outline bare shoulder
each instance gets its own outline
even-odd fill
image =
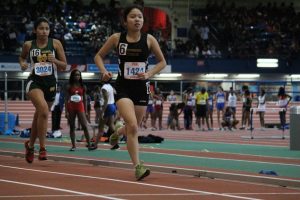
[[[148,33],[147,35],[147,39],[154,40],[152,39],[156,40],[154,36]]]
[[[23,45],[22,50],[20,56],[21,57],[24,59],[26,59],[27,56],[29,52],[32,45],[32,41],[26,41]]]
[[[28,49],[30,49],[32,45],[32,41],[27,41],[23,44],[23,48],[30,50]]]
[[[153,47],[158,45],[158,43],[156,39],[153,35],[149,34],[147,34],[147,43],[149,48],[152,49]]]
[[[53,37],[53,44],[54,48],[57,48],[62,46],[61,42],[59,41],[61,40],[55,39]]]
[[[151,34],[147,34],[147,41],[152,42],[150,43],[154,42],[157,42],[156,38],[152,35]]]
[[[121,34],[119,33],[115,33],[111,35],[108,39],[105,44],[107,44],[104,46],[110,47],[108,48],[115,47],[113,48],[117,47],[119,40]]]
[[[120,38],[121,33],[117,32],[119,33],[115,33],[110,36],[111,38],[118,39]]]
[[[117,44],[119,41],[121,33],[115,33],[111,35],[110,38],[114,44]]]

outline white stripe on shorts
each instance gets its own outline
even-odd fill
[[[31,80],[27,83],[25,92],[28,93],[29,91],[30,85],[34,82]]]

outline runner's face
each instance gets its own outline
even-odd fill
[[[126,20],[127,29],[129,30],[136,31],[140,31],[143,25],[144,20],[142,12],[138,9],[135,8],[131,10],[127,16],[127,22]]]
[[[41,22],[37,27],[36,32],[37,37],[40,38],[47,38],[49,36],[50,30],[49,24],[45,22]]]
[[[74,73],[75,80],[80,80],[81,76],[80,72],[75,72],[77,73]]]

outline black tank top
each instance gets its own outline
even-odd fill
[[[124,81],[122,80],[134,81],[132,82],[139,81],[141,80],[136,80],[133,78],[136,73],[141,72],[147,72],[148,68],[148,59],[150,52],[149,48],[147,44],[147,34],[142,32],[140,40],[137,42],[131,43],[127,41],[126,37],[127,33],[125,32],[126,33],[121,33],[118,45],[116,51],[119,58],[119,66],[118,79]]]
[[[49,37],[47,46],[43,48],[39,48],[36,43],[36,40],[32,40],[32,44],[30,50],[30,58],[32,70],[31,72],[31,76],[35,79],[47,79],[51,80],[52,79],[56,79],[57,75],[57,73],[56,69],[53,65],[51,61],[50,63],[47,58],[49,53],[50,54],[54,54],[55,56],[55,51],[52,38],[50,38]]]

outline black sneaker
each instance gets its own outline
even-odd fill
[[[97,145],[93,143],[93,145],[92,143],[90,147],[88,147],[89,152],[90,151],[95,150],[98,148],[98,145]]]
[[[117,144],[115,145],[109,149],[113,150],[116,150],[120,148],[121,147]]]

